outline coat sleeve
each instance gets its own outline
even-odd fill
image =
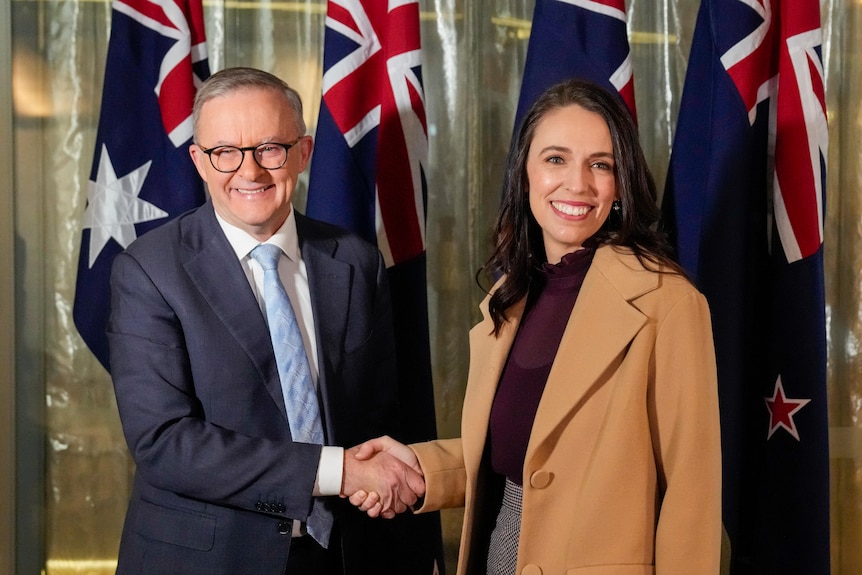
[[[658,467],[660,486],[664,491],[660,506],[656,536],[656,574],[661,575],[701,573],[718,573],[721,543],[721,456],[716,367],[709,309],[704,296],[692,290],[677,301],[657,327],[652,386],[648,396],[654,450]]]
[[[443,509],[463,507],[465,502],[466,486],[466,474],[462,449],[461,438],[437,440],[409,445],[418,458],[426,483],[426,492],[422,506],[415,512],[420,513]]]

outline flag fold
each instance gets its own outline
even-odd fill
[[[427,195],[425,174],[428,152],[418,2],[414,0],[328,0],[327,5],[324,54],[323,92],[310,173],[306,211],[309,216],[347,228],[379,247],[387,266],[392,298],[398,372],[399,401],[404,417],[400,440],[408,443],[437,438],[431,369],[427,299],[425,237]],[[403,518],[397,536],[405,545],[391,544],[391,551],[400,557],[397,561],[403,573],[444,573],[439,513]]]
[[[204,202],[204,187],[189,156],[188,147],[192,137],[192,107],[196,86],[209,75],[201,0],[171,0],[155,3],[144,0],[114,0],[101,107],[82,234],[73,313],[74,322],[85,343],[104,367],[109,370],[108,346],[105,331],[110,310],[109,274],[113,258],[143,233]]]
[[[708,299],[712,313],[717,360],[723,444],[723,518],[730,540],[733,575],[769,573],[816,575],[829,574],[829,478],[823,254],[823,226],[827,133],[819,6],[817,0],[702,0],[690,55],[663,203],[664,220],[673,236],[681,263]]]

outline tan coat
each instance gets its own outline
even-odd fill
[[[646,271],[633,255],[602,246],[596,253],[567,326],[536,415],[524,463],[523,511],[517,573],[525,575],[712,575],[718,573],[721,538],[721,468],[717,384],[710,316],[705,298],[682,277]],[[471,360],[462,418],[462,438],[413,445],[425,473],[427,491],[422,511],[465,506],[458,575],[484,573],[483,559],[471,557],[471,539],[485,493],[479,475],[493,398],[525,305],[514,306],[498,339],[493,337],[486,299],[481,306],[485,319],[470,331]]]

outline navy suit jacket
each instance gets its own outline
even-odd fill
[[[112,311],[108,329],[111,370],[123,430],[137,470],[121,543],[118,574],[282,574],[289,553],[291,519],[305,520],[312,505],[312,490],[321,447],[291,441],[273,350],[265,320],[244,273],[208,202],[139,238],[114,260],[112,275]],[[328,444],[348,447],[381,434],[397,435],[398,414],[393,331],[386,270],[378,250],[352,233],[296,214],[300,251],[307,268],[318,350],[319,385]],[[383,558],[392,542],[385,533],[397,525],[373,522],[338,497],[327,498],[336,518],[337,534],[330,545],[341,545],[348,573],[397,572],[397,568],[368,563]]]

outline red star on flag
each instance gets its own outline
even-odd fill
[[[780,428],[784,428],[789,433],[798,441],[800,440],[799,434],[794,421],[793,416],[807,404],[812,400],[808,399],[791,399],[786,397],[781,380],[780,375],[776,382],[773,396],[765,398],[766,406],[770,413],[770,425],[767,439],[771,438],[774,433]]]

